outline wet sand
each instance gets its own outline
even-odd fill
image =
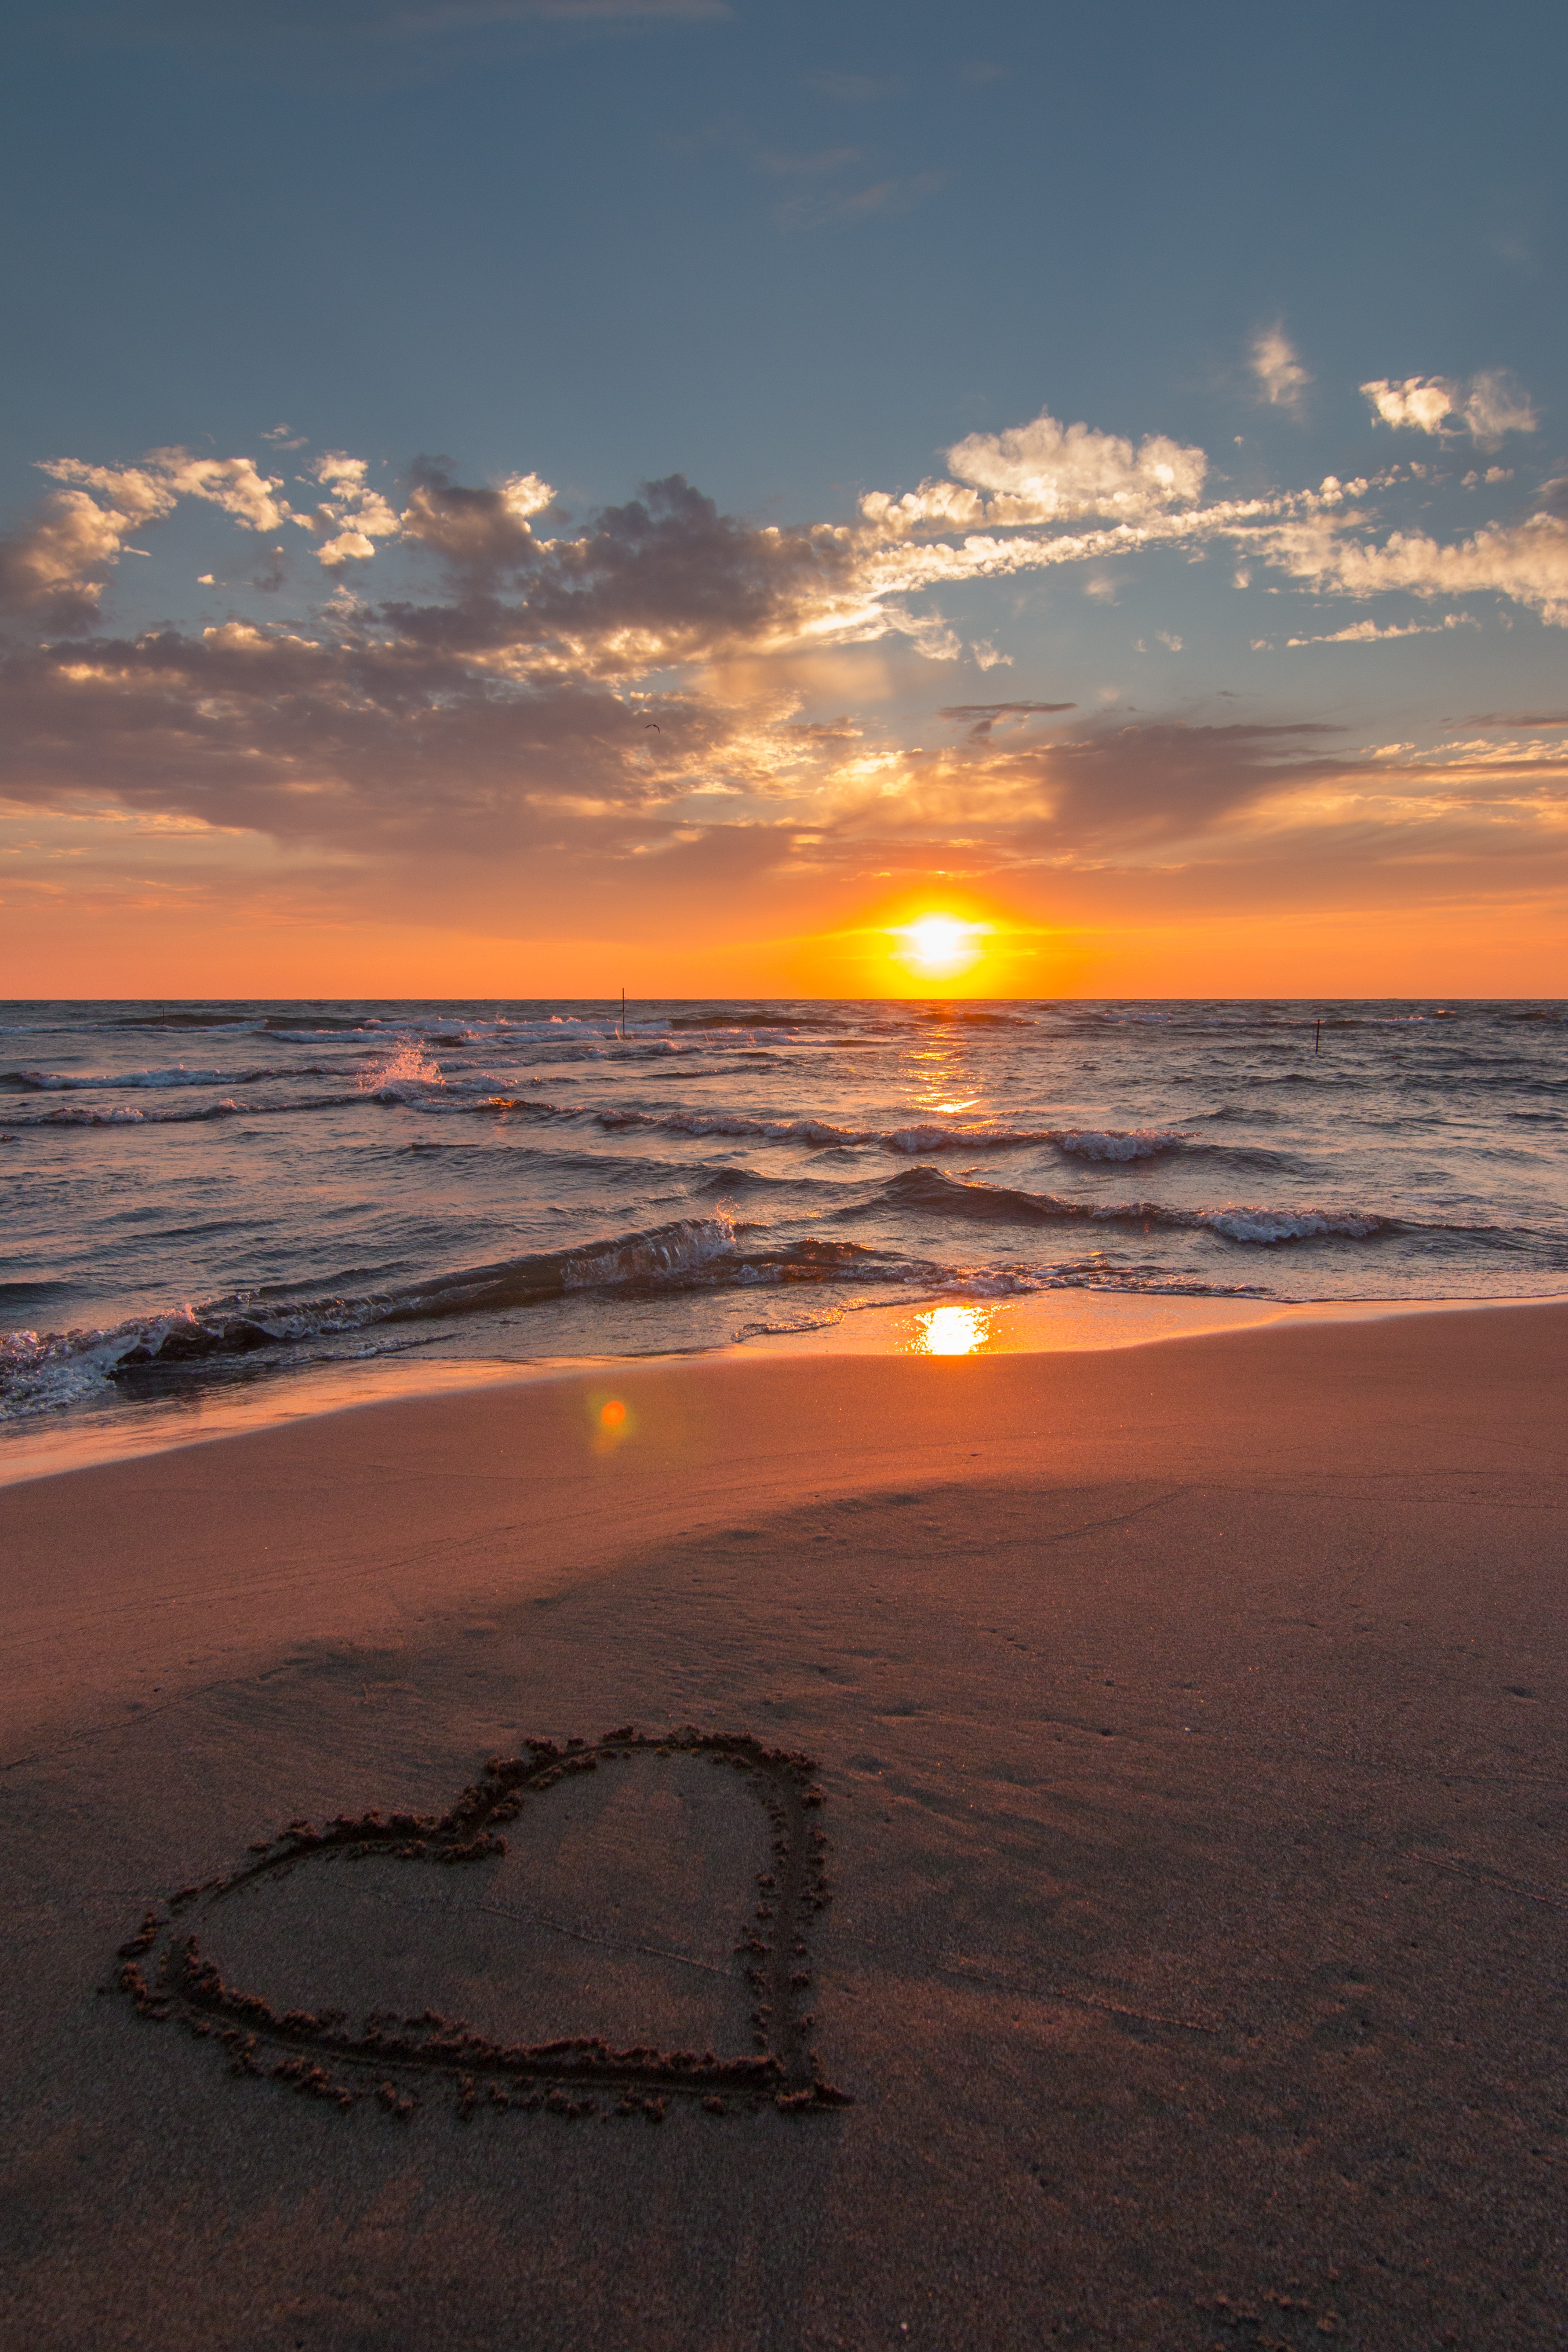
[[[625,1367],[377,1406],[0,1492],[0,1817],[10,1980],[0,2093],[0,2319],[37,2347],[1558,2345],[1567,2331],[1563,1570],[1568,1307],[1254,1331],[1094,1354]],[[125,1991],[194,1932],[228,1990],[266,2000],[253,2049],[232,2011]],[[783,1827],[746,1735],[815,1759]],[[789,2065],[710,2109],[697,2078],[705,2053]],[[553,1779],[568,1739],[694,1727]],[[506,1846],[447,1862],[504,1786]],[[584,2082],[611,2052],[642,2049],[647,2079]],[[405,2051],[365,2063],[366,2016]]]

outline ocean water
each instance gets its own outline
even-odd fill
[[[1016,1298],[1055,1290],[1289,1301],[1521,1298],[1568,1292],[1568,1006],[1559,1003],[641,1003],[626,1017],[601,1002],[14,1003],[0,1005],[0,1423],[13,1429],[395,1356],[437,1364],[662,1353],[829,1327],[889,1302]]]

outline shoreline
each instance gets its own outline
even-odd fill
[[[388,1357],[279,1369],[240,1384],[212,1383],[180,1396],[111,1401],[22,1419],[0,1433],[0,1492],[12,1485],[139,1460],[374,1406],[589,1375],[612,1378],[635,1366],[731,1363],[812,1357],[965,1358],[1107,1351],[1249,1329],[1366,1324],[1397,1318],[1510,1310],[1568,1303],[1563,1293],[1524,1297],[1295,1302],[1265,1298],[1063,1289],[1020,1297],[876,1305],[843,1312],[836,1324],[763,1331],[717,1346],[657,1353],[534,1358]]]
[[[1184,1343],[944,1358],[821,1352],[646,1360],[349,1410],[0,1491],[8,1599],[0,1691],[0,1897],[10,1923],[11,1992],[0,2010],[0,2317],[38,2351],[194,2352],[210,2343],[497,2352],[522,2342],[602,2352],[1115,2343],[1180,2352],[1256,2317],[1293,2352],[1331,2337],[1358,2352],[1561,2344],[1562,1983],[1568,1618],[1561,1578],[1568,1304],[1213,1332]],[[767,1757],[803,1775],[812,1866],[732,1766]],[[500,1846],[415,1853],[407,1820],[453,1844],[479,1786],[524,1799]],[[805,2039],[811,2072],[850,2103],[800,2111],[744,2085]],[[159,2000],[158,1958],[192,1934],[191,1953]]]

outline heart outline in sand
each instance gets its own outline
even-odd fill
[[[811,1917],[828,1905],[825,1832],[811,1818],[825,1802],[810,1757],[763,1747],[747,1733],[643,1733],[627,1724],[595,1741],[527,1739],[525,1756],[492,1758],[444,1816],[342,1814],[323,1830],[301,1821],[249,1848],[254,1859],[228,1874],[180,1889],[121,1947],[115,1986],[147,2020],[178,2022],[226,2048],[232,2074],[270,2077],[346,2109],[370,2095],[404,2121],[414,2112],[416,2083],[455,2082],[458,2114],[469,2116],[480,2102],[574,2116],[597,2111],[595,2091],[618,2094],[613,2112],[662,2118],[669,2095],[694,2097],[708,2113],[725,2113],[731,2100],[797,2112],[847,2104],[847,2095],[825,2080],[805,2033],[813,2021],[802,2005],[813,1977],[805,1934]],[[761,1881],[767,1897],[743,1923],[734,1954],[754,1999],[755,2051],[743,2054],[663,2051],[639,2044],[619,2049],[592,2034],[525,2046],[495,2042],[427,2009],[418,2019],[372,2010],[356,2033],[342,2011],[277,2012],[265,1999],[226,1983],[193,1935],[180,1933],[193,1906],[211,1907],[238,1888],[298,1868],[318,1854],[376,1854],[422,1866],[470,1864],[508,1851],[500,1826],[516,1820],[527,1800],[607,1760],[699,1755],[743,1777],[770,1816],[773,1863]]]

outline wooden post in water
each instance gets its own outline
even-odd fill
[[[623,985],[620,1026],[620,1034],[621,1041],[625,1043],[626,1034],[626,992]]]
[[[1315,1055],[1321,1054],[1321,1022],[1320,1017],[1315,1024]]]

